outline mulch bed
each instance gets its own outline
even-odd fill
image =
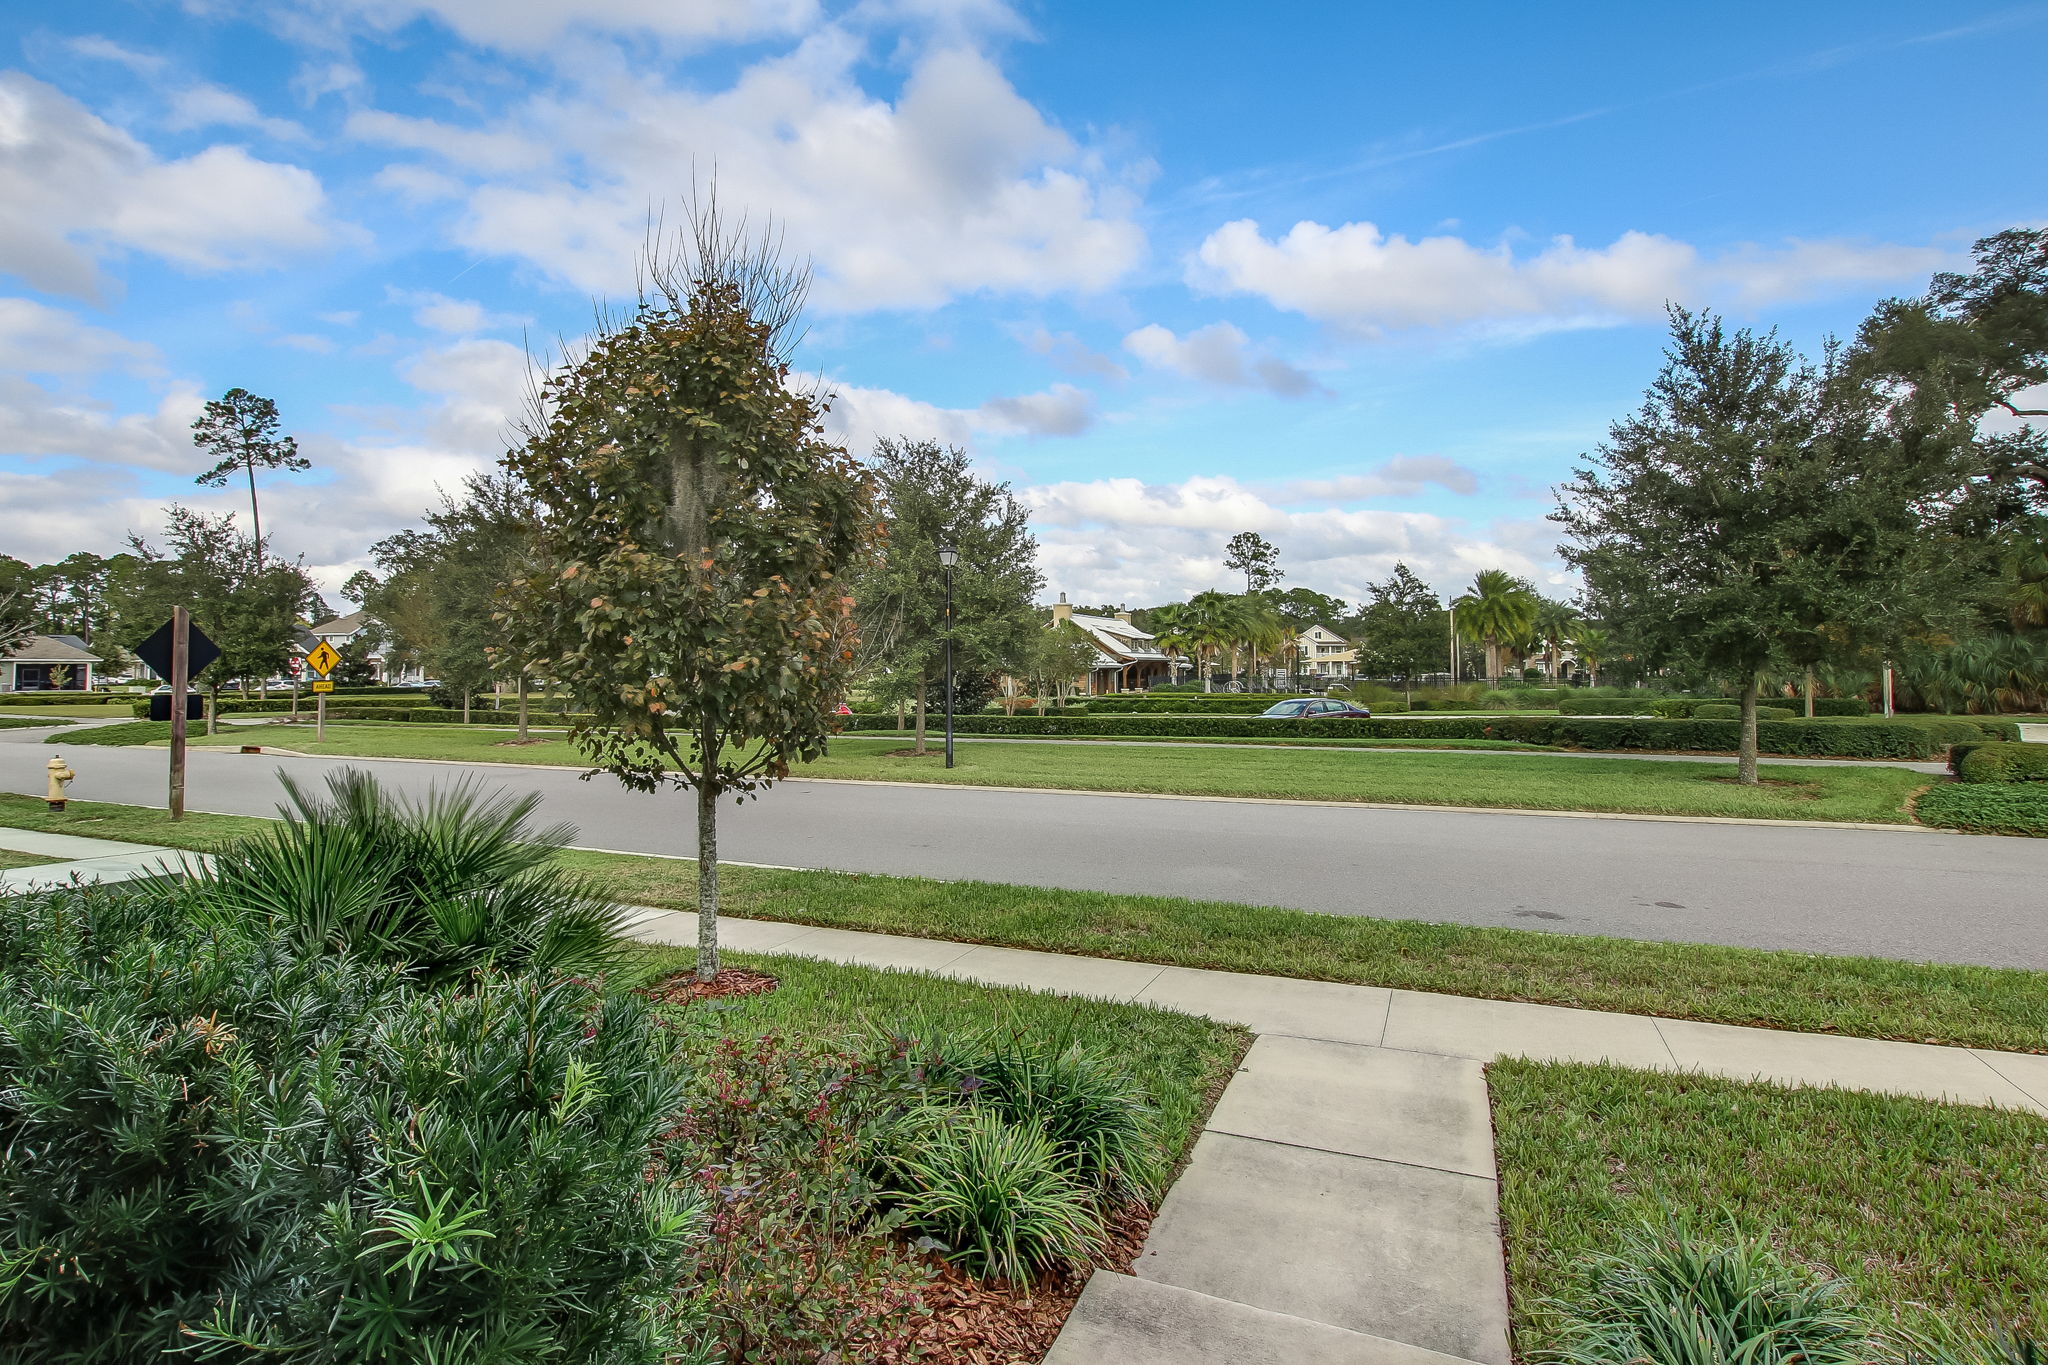
[[[872,1356],[877,1365],[902,1365],[913,1360],[923,1365],[1038,1365],[1059,1333],[1094,1267],[1128,1273],[1141,1252],[1155,1212],[1144,1205],[1132,1204],[1112,1215],[1107,1238],[1096,1266],[1050,1275],[1034,1285],[1021,1287],[977,1283],[949,1264],[939,1262],[937,1278],[919,1291],[931,1314],[914,1334]]]
[[[721,970],[708,982],[699,981],[694,974],[684,973],[669,977],[641,990],[640,994],[658,1003],[681,1004],[712,998],[759,995],[772,991],[779,985],[778,979],[771,975],[745,968],[729,967]]]

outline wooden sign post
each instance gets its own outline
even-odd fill
[[[324,740],[325,715],[327,696],[333,689],[333,684],[329,679],[329,674],[340,661],[339,655],[328,642],[322,640],[305,658],[306,666],[318,676],[312,685],[316,703],[316,742]]]
[[[186,751],[188,712],[186,700],[190,669],[190,613],[183,605],[174,607],[171,625],[170,656],[170,758],[168,804],[171,821],[181,821],[184,815],[186,788]]]

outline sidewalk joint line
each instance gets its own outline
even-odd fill
[[[1301,1151],[1313,1152],[1346,1159],[1414,1170],[1424,1170],[1498,1186],[1498,1177],[1475,1175],[1471,1172],[1384,1157],[1368,1156],[1284,1140],[1236,1132],[1206,1125],[1203,1131],[1244,1141]]]

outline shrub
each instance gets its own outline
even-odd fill
[[[1815,698],[1814,703],[1814,714],[1818,717],[1841,717],[1864,716],[1871,714],[1871,705],[1862,698]]]
[[[1639,710],[1638,705],[1630,700],[1598,696],[1561,697],[1556,704],[1556,708],[1561,716],[1580,716],[1584,715],[1607,716],[1636,714]]]
[[[1950,770],[1963,782],[1986,783],[2048,782],[2048,745],[2013,742],[1988,742],[1956,745],[1951,751]]]
[[[948,1258],[976,1277],[1024,1282],[1041,1269],[1085,1263],[1105,1234],[1088,1187],[1071,1174],[1055,1142],[1035,1124],[1007,1123],[993,1107],[971,1105],[964,1116],[953,1106],[937,1105],[913,1112],[899,1124],[882,1159],[892,1196],[910,1224],[946,1245]]]
[[[280,821],[222,851],[178,893],[191,914],[223,921],[259,914],[297,942],[400,964],[433,982],[485,968],[597,974],[616,960],[627,912],[554,861],[574,832],[568,825],[529,829],[539,795],[486,797],[472,780],[432,791],[419,803],[385,792],[372,777],[352,768],[328,775],[328,800],[316,800],[285,776],[289,802]]]
[[[2048,784],[2027,782],[2023,783],[1954,783],[1936,786],[1919,797],[1914,808],[1915,817],[1923,824],[1973,833],[2041,837],[2048,837]]]
[[[1040,1039],[1016,1033],[991,1033],[972,1038],[907,1045],[913,1055],[924,1055],[926,1072],[954,1097],[975,1105],[989,1107],[1010,1123],[1038,1127],[1052,1142],[1059,1156],[1073,1174],[1104,1193],[1151,1194],[1162,1181],[1153,1115],[1140,1089],[1114,1061],[1060,1039]]]
[[[1676,1223],[1627,1233],[1620,1252],[1596,1258],[1583,1304],[1550,1306],[1561,1312],[1563,1345],[1534,1357],[1551,1365],[1772,1365],[1860,1365],[1880,1357],[1872,1332],[1849,1307],[1842,1282],[1785,1266],[1764,1242],[1739,1239],[1719,1248],[1703,1245]]]
[[[386,965],[305,948],[257,923],[183,924],[160,897],[87,887],[14,899],[0,928],[0,1265],[0,1357],[12,1360],[272,1359],[284,1362],[543,1359],[592,1365],[653,1365],[683,1348],[694,1317],[674,1287],[687,1276],[698,1217],[692,1199],[673,1193],[652,1143],[681,1099],[665,1050],[639,1002],[569,981],[483,975],[456,988],[422,989]]]
[[[155,722],[144,720],[96,726],[62,735],[53,735],[49,742],[69,745],[95,745],[124,746],[141,745],[169,739],[171,730],[170,721]]]
[[[869,1059],[833,1052],[804,1053],[770,1034],[744,1042],[721,1037],[709,1051],[676,1134],[697,1152],[698,1183],[710,1210],[697,1278],[709,1311],[707,1329],[721,1360],[777,1363],[857,1358],[848,1349],[914,1333],[920,1288],[931,1271],[902,1247],[896,1236],[901,1215],[876,1217],[879,1194],[867,1171],[879,1127],[906,1109],[913,1087],[892,1085],[895,1074]]]
[[[1695,703],[1690,709],[1690,718],[1705,720],[1733,720],[1739,718],[1741,712],[1739,704],[1728,702]]]

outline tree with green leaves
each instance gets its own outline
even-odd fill
[[[1212,590],[1196,594],[1184,606],[1178,624],[1178,634],[1187,641],[1187,653],[1196,660],[1204,693],[1213,692],[1213,668],[1220,658],[1241,648],[1247,634],[1245,598]]]
[[[1458,630],[1464,638],[1480,643],[1484,649],[1488,684],[1497,686],[1501,678],[1504,650],[1525,648],[1531,638],[1540,602],[1530,583],[1503,570],[1494,569],[1477,572],[1471,588],[1454,602]]]
[[[212,518],[175,505],[168,509],[163,551],[138,534],[128,539],[136,564],[117,611],[135,637],[122,643],[132,648],[171,615],[173,606],[186,605],[194,623],[220,646],[221,656],[193,679],[208,691],[207,733],[216,733],[219,693],[231,681],[262,683],[283,670],[296,652],[297,617],[317,600],[316,588],[301,561],[265,560],[255,539],[238,531],[231,513]]]
[[[311,468],[310,460],[298,454],[295,439],[279,432],[279,417],[275,401],[233,387],[220,399],[209,401],[192,427],[194,444],[218,462],[194,481],[202,486],[223,488],[238,470],[246,476],[251,501],[252,537],[260,561],[263,544],[255,476],[257,469],[303,471]]]
[[[1368,584],[1369,600],[1353,626],[1360,641],[1359,673],[1363,675],[1401,679],[1410,694],[1419,675],[1448,665],[1448,622],[1439,596],[1403,562],[1397,562],[1387,581]]]
[[[850,578],[861,644],[861,671],[870,689],[883,700],[909,699],[916,704],[914,753],[925,754],[929,703],[943,703],[944,649],[950,632],[956,675],[1014,673],[1043,627],[1032,601],[1043,585],[1027,514],[1006,484],[980,478],[960,448],[907,438],[879,440],[868,464],[880,492],[885,532],[882,553],[861,564]],[[938,550],[946,545],[958,550],[958,563],[952,572],[954,612],[950,627],[946,617],[947,592]]]
[[[1554,681],[1558,678],[1562,653],[1570,644],[1581,619],[1577,610],[1568,603],[1539,596],[1531,625],[1534,640],[1544,648],[1547,677]]]
[[[1296,634],[1318,624],[1341,630],[1341,623],[1352,615],[1352,607],[1342,599],[1302,587],[1281,590],[1268,588],[1258,594]]]
[[[1099,653],[1095,641],[1070,622],[1058,622],[1034,632],[1023,653],[1022,676],[1035,694],[1038,712],[1043,716],[1050,698],[1057,698],[1064,706],[1077,679],[1088,673]]]
[[[549,376],[506,467],[539,509],[540,569],[520,582],[517,603],[497,614],[505,635],[591,719],[575,724],[571,737],[597,767],[640,792],[674,784],[696,794],[700,980],[718,973],[718,800],[728,794],[743,800],[823,752],[854,661],[846,573],[870,551],[879,528],[871,480],[820,428],[826,397],[791,384],[789,353],[807,290],[808,272],[782,265],[771,238],[752,239],[722,221],[715,204],[697,207],[674,246],[649,250],[633,312],[603,316],[584,357]]]
[[[1603,627],[1582,623],[1573,632],[1573,641],[1578,663],[1587,671],[1589,686],[1597,686],[1601,664],[1612,655],[1614,645],[1611,633]]]
[[[1970,439],[1952,428],[1929,433],[1887,405],[1880,390],[1832,364],[1816,369],[1773,334],[1726,330],[1718,318],[1674,308],[1665,363],[1636,415],[1619,421],[1561,494],[1556,519],[1572,537],[1560,553],[1583,573],[1596,615],[1622,633],[1649,667],[1689,666],[1738,684],[1742,693],[1739,781],[1757,782],[1756,710],[1762,676],[1789,664],[1806,638],[1824,625],[1851,641],[1896,642],[1952,605],[1958,569],[1969,561],[1966,496],[1974,466]]]
[[[1257,593],[1266,590],[1285,576],[1278,566],[1278,548],[1255,532],[1244,531],[1231,538],[1227,545],[1224,561],[1225,567],[1244,574],[1247,594]]]

